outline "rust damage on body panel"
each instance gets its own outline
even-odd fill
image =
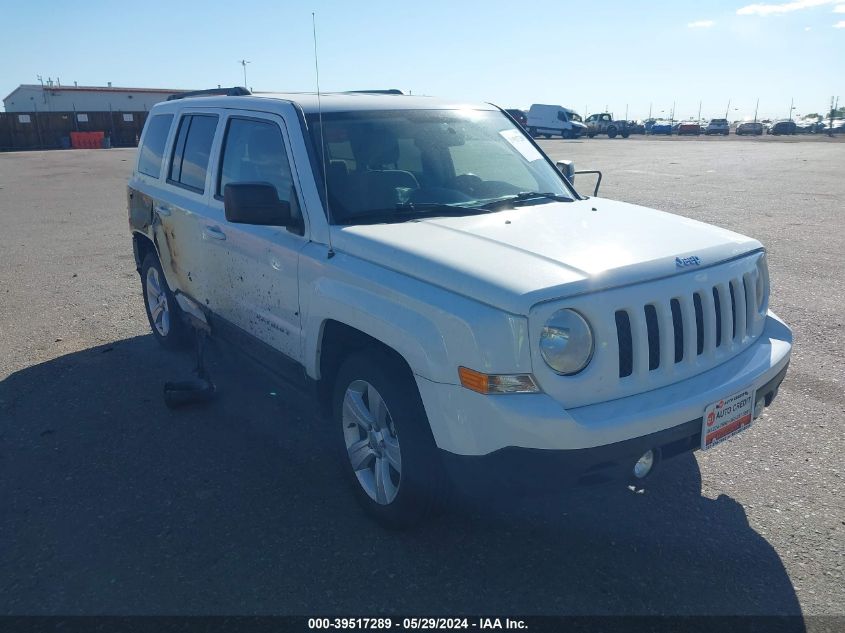
[[[131,229],[137,230],[145,232],[153,222],[153,201],[152,197],[128,186],[127,195],[128,199],[127,201],[129,212],[129,224]]]
[[[172,225],[159,220],[154,235],[154,239],[163,266],[167,266],[174,277],[178,288],[185,288],[190,287],[189,283],[191,279],[190,273],[185,271],[181,266],[180,257],[180,253],[177,247],[176,231]],[[163,235],[163,240],[159,238]]]

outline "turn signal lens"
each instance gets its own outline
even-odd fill
[[[458,367],[460,381],[462,386],[473,391],[484,394],[538,393],[540,390],[531,374],[486,374],[464,367]]]

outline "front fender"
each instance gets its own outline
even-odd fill
[[[433,382],[458,384],[458,366],[464,366],[490,373],[529,373],[531,369],[527,319],[469,299],[430,284],[341,252],[327,260],[324,246],[312,244],[303,251],[300,263],[300,302],[303,320],[303,358],[307,375],[320,379],[320,349],[323,329],[327,320],[334,320],[363,332],[399,353],[417,375]]]

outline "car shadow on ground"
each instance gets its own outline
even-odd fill
[[[528,500],[477,500],[458,498],[449,511],[410,533],[388,532],[371,523],[358,508],[339,469],[329,430],[313,411],[313,404],[230,354],[212,349],[209,366],[221,392],[216,402],[178,411],[167,410],[160,395],[163,381],[187,376],[193,362],[188,354],[161,351],[150,336],[142,336],[64,356],[17,372],[0,383],[0,538],[7,546],[0,549],[0,607],[6,614],[380,614],[761,614],[802,615],[791,583],[777,552],[749,525],[742,507],[728,495],[712,499],[701,495],[701,474],[693,456],[666,463],[663,472],[642,492],[602,489]]]

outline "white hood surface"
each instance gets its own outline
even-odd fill
[[[756,240],[701,222],[639,206],[598,198],[578,201],[529,205],[488,214],[418,220],[400,223],[333,227],[333,240],[335,249],[515,314],[527,315],[531,306],[539,302],[690,272],[763,248]],[[699,264],[682,265],[675,258],[698,258]]]

